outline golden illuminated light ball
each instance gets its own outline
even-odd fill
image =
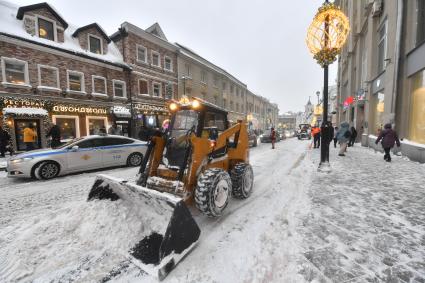
[[[320,63],[320,60],[329,61],[335,59],[337,54],[345,43],[349,33],[350,29],[349,19],[347,17],[338,7],[331,3],[325,3],[319,10],[308,29],[306,41],[308,47],[310,51]],[[326,23],[328,23],[328,32],[326,28]]]

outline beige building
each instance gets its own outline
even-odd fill
[[[271,127],[277,123],[278,111],[277,105],[262,97],[254,94],[248,90],[247,85],[236,78],[226,71],[205,59],[190,49],[180,44],[176,43],[179,48],[177,59],[178,73],[178,94],[180,98],[183,95],[202,98],[229,111],[229,120],[234,122],[240,119],[248,119],[251,123],[253,128],[264,129]]]
[[[341,0],[336,2],[350,18],[351,31],[348,41],[343,50],[338,62],[338,122],[347,121],[357,128],[359,133],[359,140],[364,145],[375,146],[374,142],[379,132],[386,123],[391,123],[404,140],[402,144],[402,153],[415,160],[425,162],[425,153],[423,149],[425,144],[425,82],[424,74],[425,66],[425,2],[420,0],[395,0],[391,1],[375,0],[365,0],[357,1]]]

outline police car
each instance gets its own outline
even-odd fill
[[[8,177],[24,177],[42,179],[50,179],[60,175],[64,175],[70,173],[109,167],[128,165],[129,166],[140,166],[147,148],[147,143],[134,139],[120,136],[110,135],[101,136],[99,135],[94,135],[74,139],[59,147],[54,149],[44,149],[31,151],[14,156],[7,161],[7,167]]]

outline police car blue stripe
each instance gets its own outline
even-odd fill
[[[116,145],[104,146],[96,148],[83,148],[79,149],[80,152],[85,151],[93,151],[96,149],[100,149],[100,150],[104,149],[121,148],[136,147],[140,147],[147,146],[147,144],[126,144],[122,145]],[[32,158],[45,156],[49,156],[67,153],[71,151],[69,150],[59,150],[61,151],[56,151],[37,153],[30,153],[17,157],[18,158],[26,158],[30,157]]]

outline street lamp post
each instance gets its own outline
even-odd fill
[[[336,59],[348,36],[349,30],[349,20],[341,10],[332,3],[327,0],[319,9],[313,20],[313,21],[308,30],[307,37],[307,45],[314,57],[324,70],[323,76],[324,80],[323,91],[323,114],[321,128],[321,153],[319,169],[329,167],[329,144],[331,140],[331,126],[328,122],[328,84],[329,64],[332,64]],[[319,98],[320,92],[317,92],[318,100],[318,104],[320,104]]]

